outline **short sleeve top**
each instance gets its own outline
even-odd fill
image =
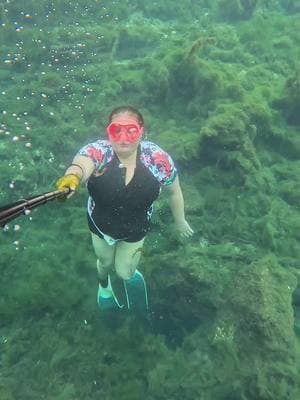
[[[168,185],[174,182],[177,175],[177,170],[172,159],[169,154],[162,149],[155,143],[148,141],[142,141],[140,144],[140,154],[139,154],[141,163],[148,169],[161,185]],[[114,154],[113,148],[108,140],[98,140],[95,142],[88,144],[78,151],[78,155],[89,157],[93,162],[95,167],[95,171],[100,171],[108,164],[112,161]]]
[[[157,145],[148,141],[142,141],[138,149],[138,156],[134,175],[129,183],[125,184],[124,169],[108,140],[99,140],[84,146],[77,154],[88,157],[93,161],[95,168],[87,183],[87,187],[89,194],[88,209],[89,221],[92,221],[91,229],[95,228],[115,238],[135,237],[139,235],[143,237],[150,228],[150,221],[152,206],[159,195],[161,187],[172,184],[177,176],[177,170],[171,157]]]

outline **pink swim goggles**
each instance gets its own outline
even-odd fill
[[[137,124],[133,123],[125,124],[120,124],[115,122],[111,122],[107,127],[107,132],[110,139],[111,140],[115,142],[128,142],[132,143],[137,141],[139,140],[141,136],[143,131],[143,127],[142,127]]]

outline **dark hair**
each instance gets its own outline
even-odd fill
[[[113,116],[114,116],[121,113],[125,113],[127,112],[136,116],[140,125],[140,126],[144,126],[144,120],[142,114],[135,108],[131,106],[127,105],[123,105],[115,108],[112,110],[109,116],[109,123],[111,123]]]

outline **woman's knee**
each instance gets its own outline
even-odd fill
[[[111,246],[108,245],[105,241],[94,234],[92,234],[92,240],[95,253],[98,260],[97,263],[97,268],[99,263],[99,269],[109,269],[113,266],[115,253],[115,248]]]
[[[133,277],[136,269],[136,267],[130,263],[130,264],[123,262],[122,265],[120,265],[116,264],[115,267],[116,273],[118,276],[120,278],[124,280],[128,280]]]
[[[110,271],[112,269],[113,265],[113,259],[107,259],[100,256],[102,255],[97,255],[97,269],[99,272],[104,270],[106,271]]]
[[[117,275],[121,278],[125,280],[132,278],[135,272],[139,262],[142,250],[143,243],[144,239],[139,242],[134,243],[120,242],[117,246],[115,258],[115,268]]]

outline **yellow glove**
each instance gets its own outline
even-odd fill
[[[70,191],[74,192],[78,187],[80,183],[80,179],[77,175],[73,174],[70,174],[66,175],[62,176],[64,177],[59,178],[57,182],[56,183],[56,188],[59,190],[70,189]]]

